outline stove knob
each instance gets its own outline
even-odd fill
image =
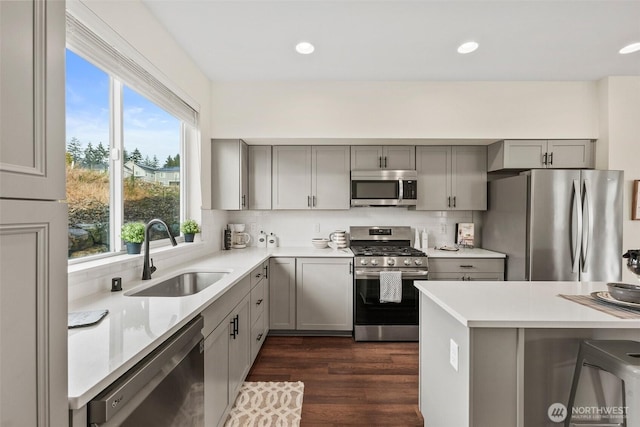
[[[378,264],[378,261],[376,259],[372,259],[374,260],[371,260],[371,265],[375,265],[374,266]]]
[[[395,263],[396,262],[392,259],[388,259],[387,262],[387,263],[389,266],[393,266]]]
[[[367,265],[367,260],[365,259],[361,259],[360,262],[361,265]]]
[[[410,265],[411,263],[410,259],[405,259],[404,261],[404,265]]]
[[[415,264],[419,266],[423,264],[422,261],[423,260],[417,259],[415,260]]]

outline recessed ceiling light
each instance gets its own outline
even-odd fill
[[[619,51],[620,54],[628,54],[640,51],[640,42],[636,42],[625,46],[621,49]]]
[[[457,49],[458,53],[463,54],[467,54],[472,52],[476,50],[479,46],[478,42],[473,41],[469,41],[460,45]]]
[[[295,48],[298,53],[303,54],[311,54],[315,49],[315,48],[312,43],[306,42],[301,42],[297,44]]]

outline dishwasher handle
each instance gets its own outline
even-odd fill
[[[127,404],[134,400],[140,401],[152,392],[155,387],[189,354],[191,350],[203,340],[202,329],[204,325],[203,318],[199,316],[189,323],[131,369],[89,403],[89,413],[88,420],[90,425],[99,425],[107,422],[117,414],[127,408]],[[135,410],[135,405],[129,405],[129,411]]]

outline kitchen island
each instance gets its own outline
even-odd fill
[[[415,282],[420,294],[420,407],[426,426],[461,426],[487,427],[558,426],[548,418],[548,407],[554,403],[567,404],[579,343],[584,339],[621,339],[640,340],[640,319],[622,319],[563,298],[557,295],[585,295],[606,289],[606,283],[549,282],[422,282]]]

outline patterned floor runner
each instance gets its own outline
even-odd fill
[[[296,427],[300,425],[304,386],[304,382],[245,382],[242,386],[231,411],[225,423],[225,427]]]

